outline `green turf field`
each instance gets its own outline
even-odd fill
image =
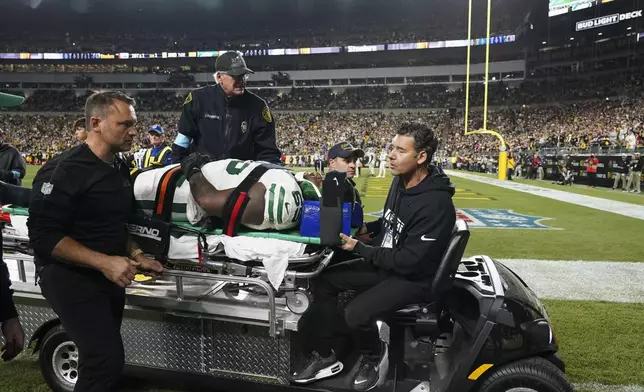
[[[496,258],[514,258],[564,260],[644,261],[644,248],[643,244],[644,221],[586,208],[462,179],[453,178],[457,191],[454,200],[458,209],[509,209],[521,214],[550,218],[541,222],[558,230],[473,228],[467,255],[486,254]],[[627,384],[644,386],[644,341],[640,338],[644,327],[644,304],[603,303],[599,302],[546,300],[545,303],[552,320],[562,356],[566,363],[568,376],[576,383]],[[0,391],[23,392],[46,391],[35,358],[25,354],[10,364],[0,364]],[[385,179],[357,179],[358,186],[364,196],[366,214],[382,210],[391,177]],[[561,187],[544,182],[526,181],[531,184],[610,199],[642,204],[642,195],[626,195],[601,189],[589,189],[581,187]],[[130,390],[153,392],[163,390],[138,381]],[[29,186],[37,168],[30,167],[24,184]]]

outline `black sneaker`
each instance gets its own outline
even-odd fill
[[[388,346],[384,343],[382,353],[380,356],[374,356],[364,355],[360,358],[358,370],[354,377],[352,384],[353,391],[369,391],[383,384],[385,380],[389,366],[388,351]]]
[[[337,360],[335,353],[332,352],[328,358],[322,358],[318,352],[314,351],[311,354],[299,368],[300,370],[294,372],[290,380],[295,383],[305,384],[313,382],[318,380],[335,376],[343,370],[343,363]]]

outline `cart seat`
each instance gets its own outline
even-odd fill
[[[443,295],[451,288],[470,236],[469,227],[465,221],[458,219],[455,224],[451,239],[444,253],[442,258],[431,288],[431,298],[435,300],[431,303],[417,304],[411,304],[404,308],[396,312],[392,320],[393,324],[423,327],[431,329],[437,327],[440,313],[440,305]]]

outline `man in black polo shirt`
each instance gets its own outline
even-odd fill
[[[120,152],[129,151],[135,134],[136,117],[133,99],[119,92],[109,91],[92,94],[87,100],[85,110],[88,134],[87,141],[50,160],[40,169],[33,182],[28,223],[30,241],[35,253],[35,259],[42,292],[60,319],[65,330],[78,347],[81,358],[76,392],[117,391],[124,363],[124,351],[120,331],[125,299],[125,287],[130,285],[138,269],[149,274],[161,273],[164,269],[158,262],[146,258],[127,233],[126,224],[133,210],[134,195],[127,165],[117,156]]]

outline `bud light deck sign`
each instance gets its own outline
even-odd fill
[[[511,229],[524,229],[557,230],[559,229],[543,225],[541,221],[551,219],[550,218],[520,214],[506,209],[478,209],[467,208],[456,210],[457,218],[466,221],[470,228],[488,228]],[[366,215],[382,218],[382,210],[368,214]]]

